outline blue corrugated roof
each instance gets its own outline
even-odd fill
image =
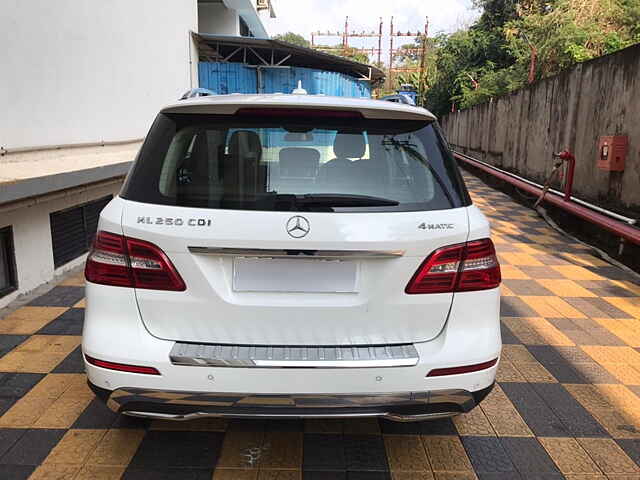
[[[354,78],[365,77],[369,78],[375,85],[384,81],[384,72],[375,66],[363,64],[350,59],[303,47],[278,40],[203,34],[193,34],[198,45],[201,61],[218,61],[223,58],[227,61],[233,63],[242,63],[256,66],[275,60],[279,65],[308,68],[345,74]]]
[[[218,94],[241,93],[291,93],[297,85],[298,81],[302,81],[302,86],[310,94],[323,94],[333,96],[356,97],[371,98],[371,86],[368,81],[360,80],[342,73],[302,67],[278,68],[261,68],[261,83],[258,87],[258,75],[255,67],[249,67],[240,63],[206,62],[199,62],[199,83],[200,87],[209,89]]]

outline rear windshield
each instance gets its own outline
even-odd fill
[[[440,210],[468,205],[468,197],[456,165],[435,125],[417,121],[369,120],[358,118],[336,118],[225,116],[197,114],[160,114],[154,123],[121,193],[122,198],[146,203],[203,208],[245,210],[351,212]]]

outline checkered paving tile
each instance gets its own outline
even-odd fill
[[[215,418],[185,423],[150,421],[115,415],[87,388],[79,345],[84,313],[83,282],[81,274],[66,279],[48,293],[0,319],[0,479],[83,479],[346,480],[406,480],[503,479],[640,480],[640,286],[632,276],[592,256],[588,248],[575,244],[552,230],[533,212],[467,174],[467,180],[474,201],[490,219],[503,270],[502,327],[504,347],[496,387],[480,406],[466,415],[430,422],[403,424],[380,420],[230,421]]]

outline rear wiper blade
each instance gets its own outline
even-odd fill
[[[385,138],[383,141],[383,145],[390,145],[407,152],[409,155],[420,163],[425,164],[441,188],[448,200],[452,208],[456,205],[450,193],[441,176],[428,160],[418,153],[414,145],[407,141],[403,141],[392,138]]]
[[[360,207],[368,206],[372,207],[393,206],[399,205],[399,201],[378,197],[362,195],[342,194],[330,194],[314,194],[296,195],[295,200],[296,204],[307,206],[345,207]]]

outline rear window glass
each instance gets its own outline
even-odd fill
[[[307,118],[224,116],[197,114],[159,114],[120,195],[124,198],[140,202],[200,208],[245,210],[354,212],[439,210],[467,205],[467,195],[456,166],[435,126],[424,122],[356,119],[352,118]]]

